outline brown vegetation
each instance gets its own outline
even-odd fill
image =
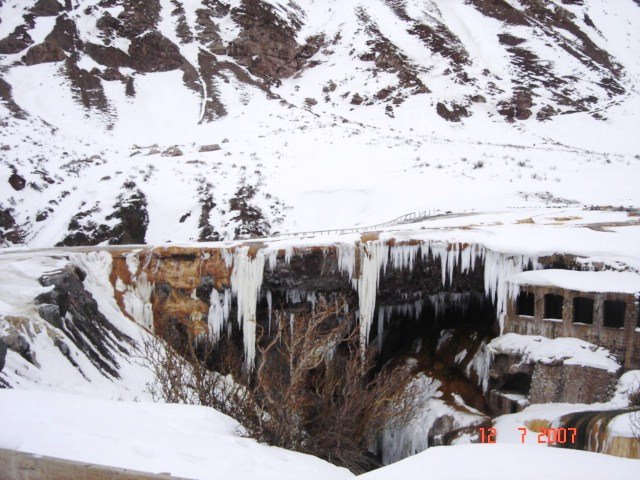
[[[411,382],[411,372],[404,367],[378,369],[373,353],[363,356],[359,347],[357,326],[348,315],[343,314],[343,305],[339,305],[320,308],[316,314],[302,314],[286,320],[283,314],[277,315],[277,331],[270,337],[260,334],[257,343],[257,365],[251,373],[242,370],[241,350],[226,338],[215,346],[207,339],[182,338],[175,348],[165,347],[160,340],[152,337],[144,343],[139,353],[146,361],[154,376],[154,383],[149,386],[154,398],[169,402],[190,403],[211,406],[230,415],[240,423],[244,434],[261,442],[317,456],[357,473],[379,467],[379,460],[369,451],[382,428],[399,427],[412,418],[416,408],[416,395]]]

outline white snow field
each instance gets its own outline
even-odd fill
[[[396,463],[358,477],[364,480],[421,480],[425,478],[439,478],[455,480],[477,480],[482,479],[493,480],[538,480],[542,478],[561,478],[569,480],[597,480],[612,478],[628,480],[637,479],[640,464],[639,460],[626,459],[580,451],[497,443],[493,444],[458,445],[445,447],[434,447]]]
[[[101,400],[96,398],[51,392],[15,390],[0,390],[0,421],[3,427],[0,433],[0,447],[101,465],[114,466],[154,473],[168,472],[175,476],[201,480],[226,478],[241,479],[287,479],[338,480],[353,476],[345,469],[336,467],[315,457],[259,444],[253,440],[241,437],[235,432],[239,425],[233,419],[210,408],[183,405]]]

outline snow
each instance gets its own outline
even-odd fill
[[[175,476],[202,480],[217,479],[232,472],[234,479],[337,479],[344,479],[352,476],[347,470],[336,467],[315,457],[260,444],[253,440],[239,437],[236,432],[238,425],[233,419],[210,408],[182,405],[107,401],[53,392],[12,390],[0,390],[0,421],[3,427],[0,433],[0,447],[73,460],[155,473],[168,472]]]
[[[610,292],[635,294],[640,292],[640,274],[629,272],[598,271],[592,272],[573,271],[552,269],[519,273],[509,278],[509,282],[514,285],[524,285],[554,287],[585,292]]]
[[[636,479],[640,465],[640,460],[626,459],[582,451],[548,448],[539,448],[526,445],[514,445],[497,443],[435,447],[394,464],[360,476],[364,480],[388,479],[415,480],[425,479],[425,472],[436,478],[462,480],[468,479],[489,478],[499,480],[538,480],[542,478],[554,478],[559,475],[568,480],[598,480],[610,477],[614,471],[616,479]]]
[[[566,365],[577,365],[601,369],[614,373],[619,371],[621,367],[608,350],[602,347],[598,347],[588,342],[576,338],[568,337],[551,339],[535,335],[521,335],[513,333],[508,333],[492,340],[487,346],[488,350],[492,355],[501,354],[509,354],[521,356],[524,363],[535,362],[549,364],[561,361]]]

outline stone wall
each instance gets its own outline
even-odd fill
[[[535,365],[532,377],[529,401],[534,404],[541,403],[592,403],[609,401],[613,396],[617,383],[617,375],[603,369],[574,365],[547,365],[539,363]]]
[[[535,296],[535,316],[518,315],[515,299],[509,304],[505,324],[504,333],[515,333],[527,335],[540,335],[548,338],[569,337],[575,337],[606,348],[618,357],[619,361],[627,370],[640,368],[640,329],[638,329],[638,304],[634,295],[630,294],[582,292],[551,287],[541,287],[523,286],[520,292],[532,292]],[[603,326],[603,305],[606,300],[618,300],[626,302],[626,308],[623,328],[614,328]],[[593,324],[573,323],[574,297],[584,297],[592,299],[594,303]],[[544,298],[546,294],[562,295],[564,299],[562,319],[544,319]]]

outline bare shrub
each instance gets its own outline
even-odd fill
[[[639,407],[638,409],[630,414],[631,430],[635,439],[640,442],[640,380],[634,386],[633,392],[629,396],[630,405],[632,406]]]
[[[186,340],[181,342],[174,342],[179,346],[172,346],[167,342],[155,336],[147,336],[137,347],[135,354],[151,372],[153,380],[147,384],[147,390],[156,402],[193,404],[212,407],[225,413],[231,413],[229,402],[241,388],[228,373],[232,367],[225,369],[227,362],[241,363],[240,355],[233,349],[224,350],[224,354],[218,366],[225,374],[209,369],[208,361],[214,354],[215,346],[207,337],[195,337],[190,331]]]
[[[155,381],[151,389],[154,398],[175,402],[208,405],[227,413],[241,424],[243,434],[264,443],[317,456],[356,473],[364,472],[379,466],[379,460],[369,452],[383,428],[399,428],[415,416],[417,395],[409,368],[402,366],[376,366],[374,351],[362,356],[359,344],[359,328],[350,316],[343,314],[343,304],[319,309],[316,314],[298,314],[286,321],[283,313],[276,314],[277,332],[268,339],[258,325],[257,364],[251,373],[241,371],[242,359],[238,349],[227,341],[214,348],[211,342],[190,340],[184,349],[165,348],[162,352],[157,341],[146,342],[140,354],[150,365]]]

